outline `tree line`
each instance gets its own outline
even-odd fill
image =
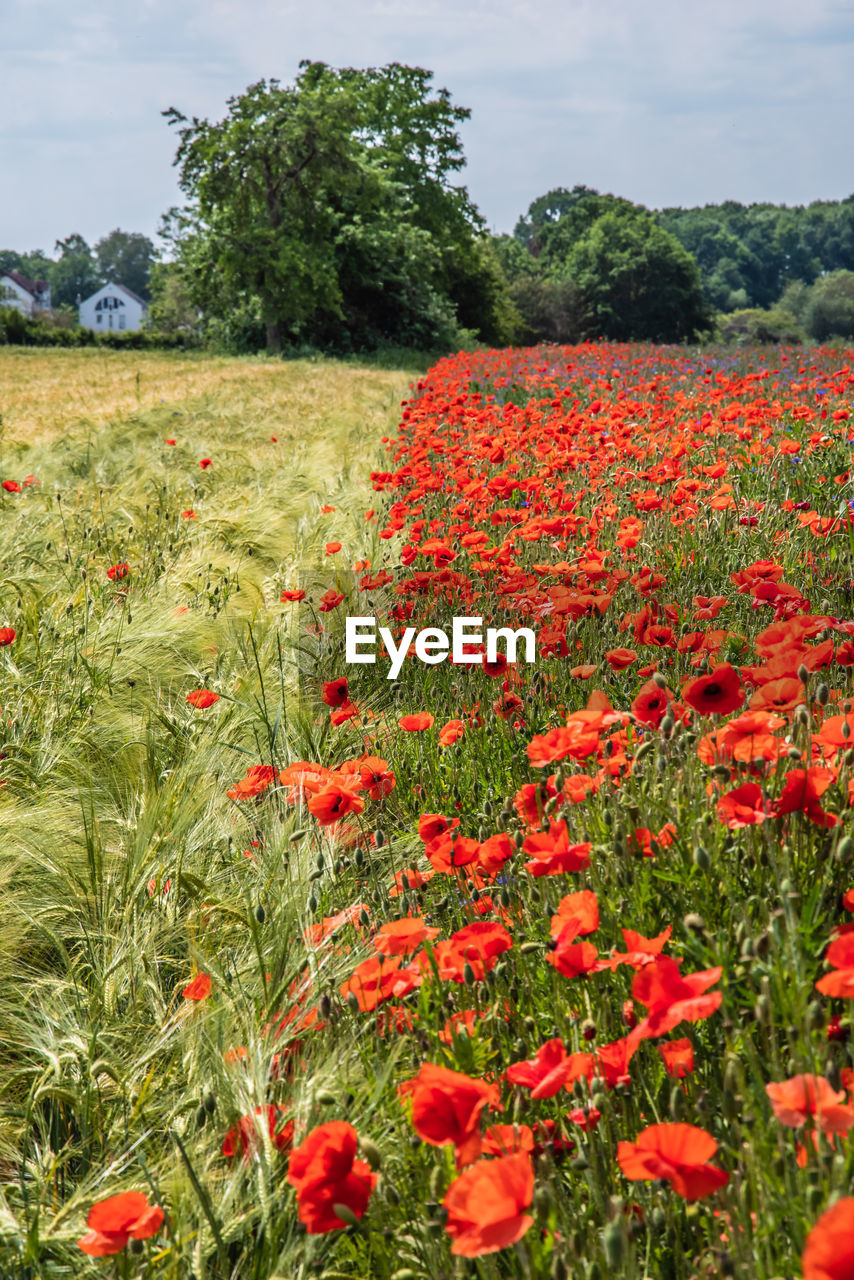
[[[465,162],[458,129],[471,113],[433,85],[431,71],[397,64],[360,70],[304,61],[292,85],[264,79],[229,99],[221,121],[188,117],[174,107],[162,112],[178,140],[174,164],[185,203],[168,211],[159,230],[167,252],[159,263],[147,237],[115,231],[91,248],[78,234],[56,244],[57,258],[0,253],[0,273],[13,267],[51,283],[54,305],[72,305],[111,278],[151,300],[150,324],[155,332],[190,337],[235,352],[313,349],[342,354],[395,346],[444,351],[474,341],[500,346],[524,342],[598,339],[680,341],[715,335],[735,340],[792,341],[854,335],[854,197],[796,207],[728,202],[696,208],[653,209],[588,187],[556,188],[533,201],[510,235],[492,236],[459,176]]]

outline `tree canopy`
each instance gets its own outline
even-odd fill
[[[490,340],[507,341],[512,311],[480,218],[464,187],[451,181],[464,162],[457,126],[470,112],[453,104],[446,90],[432,91],[430,71],[395,64],[375,70],[337,69],[315,62],[302,64],[293,86],[263,79],[227,102],[228,113],[218,122],[186,117],[174,107],[163,113],[180,138],[175,161],[186,206],[170,211],[164,224],[194,303],[223,324],[262,325],[268,350],[277,351],[286,343],[308,342],[340,349],[376,346],[388,342],[446,346],[463,323]],[[472,297],[479,298],[477,314],[470,314]]]

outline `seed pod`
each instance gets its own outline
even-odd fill
[[[208,1113],[204,1105],[200,1105],[197,1109],[195,1115],[195,1121],[198,1128],[202,1128],[207,1120]]]
[[[377,1172],[382,1167],[382,1156],[380,1150],[370,1138],[360,1136],[359,1141],[359,1146],[372,1171]]]
[[[474,985],[476,981],[475,973],[470,963],[467,961],[463,968],[463,976],[465,985],[470,987]]]
[[[816,1000],[812,1000],[807,1008],[806,1015],[806,1023],[809,1030],[819,1030],[824,1024],[824,1011],[820,1002]]]
[[[337,1203],[333,1203],[332,1210],[336,1217],[349,1226],[356,1228],[359,1224],[359,1218],[348,1205]]]
[[[696,867],[703,871],[708,871],[711,866],[711,858],[706,848],[702,845],[698,845],[694,851],[693,856],[693,862]]]
[[[839,843],[836,849],[835,854],[836,860],[846,865],[854,856],[854,837],[850,836],[845,836]]]
[[[621,1268],[626,1258],[628,1245],[624,1221],[615,1218],[605,1226],[602,1235],[603,1246],[608,1265],[616,1270]]]
[[[266,919],[266,913],[263,904],[259,903],[256,907],[254,912],[255,918],[258,924],[263,924]]]
[[[385,843],[385,833],[381,828],[377,828],[374,833],[374,839],[376,848],[379,849],[383,847]]]

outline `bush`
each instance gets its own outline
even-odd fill
[[[770,309],[752,308],[737,310],[718,319],[717,337],[720,342],[740,345],[773,344],[798,344],[805,341],[805,335],[792,313],[778,306]]]
[[[99,334],[78,325],[66,327],[51,317],[32,318],[13,307],[0,308],[0,345],[15,345],[49,347],[71,347],[96,346],[124,350],[148,350],[197,349],[203,344],[195,335],[182,332],[168,334],[150,330],[140,330]]]
[[[838,270],[818,279],[810,290],[803,317],[804,323],[811,337],[820,342],[835,336],[846,338],[854,338],[854,271]]]

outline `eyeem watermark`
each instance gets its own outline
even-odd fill
[[[485,634],[485,653],[481,617],[454,617],[451,638],[442,628],[426,628],[416,632],[416,627],[407,627],[396,644],[392,631],[382,626],[377,628],[375,616],[347,617],[345,622],[345,661],[349,664],[376,664],[378,637],[390,660],[388,680],[396,679],[414,641],[415,655],[423,664],[437,665],[450,657],[454,664],[493,663],[497,661],[499,640],[505,641],[507,663],[516,663],[519,643],[524,642],[524,662],[535,663],[536,637],[532,629],[487,628]]]

